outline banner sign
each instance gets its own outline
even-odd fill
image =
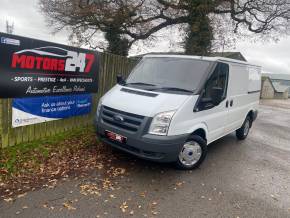
[[[13,99],[12,108],[12,126],[17,127],[35,124],[50,121],[67,118],[81,115],[90,114],[92,107],[92,94],[83,94],[81,95],[55,96],[38,97],[26,98],[19,98]]]
[[[73,94],[96,93],[98,89],[99,58],[98,53],[90,50],[72,47],[33,39],[2,33],[0,33],[0,98],[30,97],[34,96],[59,95]]]

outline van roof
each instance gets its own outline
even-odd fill
[[[185,55],[181,55],[159,54],[147,54],[149,55],[144,55],[143,58],[154,57],[165,57],[182,58],[193,59],[198,60],[202,60],[214,62],[219,61],[232,63],[236,63],[246,65],[258,67],[260,67],[260,66],[252,64],[249,63],[245,61],[241,61],[234,59],[227,58],[221,57],[216,57],[198,56]]]

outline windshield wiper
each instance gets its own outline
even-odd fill
[[[193,92],[194,91],[185,89],[173,87],[158,87],[160,88],[152,89],[150,90],[152,91],[161,90],[176,91],[180,91],[184,92],[193,93]]]
[[[127,83],[124,85],[140,85],[153,86],[157,86],[153,84],[138,82],[134,82],[136,83]]]

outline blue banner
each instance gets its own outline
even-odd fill
[[[30,125],[49,121],[61,119],[68,118],[76,116],[85,115],[90,113],[92,108],[92,94],[83,94],[81,95],[76,95],[54,96],[50,96],[27,98],[17,98],[13,100],[12,122],[12,126],[15,127]]]

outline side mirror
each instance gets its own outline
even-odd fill
[[[125,81],[122,75],[118,74],[117,77],[117,84],[122,85],[126,84],[125,83]]]
[[[218,87],[213,87],[212,90],[212,94],[211,92],[212,98],[212,103],[216,106],[220,104],[222,102],[223,98],[223,94],[224,92],[222,88]]]

